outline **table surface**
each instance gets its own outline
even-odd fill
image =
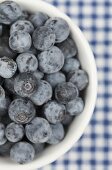
[[[90,123],[86,129],[84,134],[78,142],[74,146],[70,151],[61,157],[55,162],[38,170],[112,170],[112,0],[44,0],[54,5],[62,11],[71,17],[75,24],[77,24],[83,32],[85,36],[88,40],[94,53],[98,70],[99,87],[98,90],[98,98],[96,103],[96,107],[92,118]]]

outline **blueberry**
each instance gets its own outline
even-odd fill
[[[39,56],[38,54],[39,68],[40,70],[45,73],[48,74],[54,73],[60,71],[64,64],[64,56],[60,49],[55,46],[50,49],[50,50],[42,52],[42,54],[41,52]]]
[[[80,65],[80,63],[77,59],[73,58],[68,58],[67,60],[66,58],[64,65],[62,69],[64,72],[68,73],[72,71],[74,71],[78,69],[79,69]]]
[[[37,155],[41,153],[42,153],[43,149],[44,151],[45,144],[43,143],[37,143],[33,144],[33,146],[35,150],[35,154]]]
[[[66,59],[76,56],[77,52],[77,48],[75,43],[73,39],[70,37],[69,37],[63,42],[56,45],[61,49],[61,50],[63,53],[65,57],[65,59]]]
[[[3,27],[4,26],[0,25],[0,36],[2,36]]]
[[[12,143],[7,141],[6,143],[0,146],[0,155],[3,156],[9,156],[11,147],[12,147]]]
[[[29,140],[33,143],[43,143],[47,141],[48,141],[48,140],[50,137],[52,133],[50,125],[47,120],[44,119],[39,117],[37,117],[33,119],[30,123],[26,125],[25,129],[26,131],[26,135]]]
[[[33,147],[30,143],[24,142],[19,142],[14,145],[12,147],[10,151],[10,156],[11,160],[12,160],[17,163],[22,164],[28,163],[29,162],[33,160],[35,155],[35,152]]]
[[[15,90],[14,89],[14,84],[15,76],[12,77],[7,79],[5,79],[4,86],[7,91],[12,94],[16,94]]]
[[[34,104],[38,106],[42,105],[51,99],[52,95],[52,90],[51,85],[47,82],[43,80],[39,80],[41,81],[38,81],[38,87],[35,93],[33,93],[33,96],[32,94],[30,98]]]
[[[16,57],[16,53],[12,51],[12,50],[9,46],[9,37],[5,35],[6,36],[0,37],[0,57],[6,56],[12,59],[14,59]],[[5,32],[5,34],[6,34],[6,33]]]
[[[27,73],[22,73],[16,76],[15,80],[14,81],[14,89],[18,95],[20,95],[22,97],[28,97],[32,95],[36,90],[37,86],[37,81],[35,77],[34,78],[33,74],[29,73],[25,72]]]
[[[89,82],[87,73],[83,70],[79,70],[81,69],[77,70],[73,72],[69,73],[68,77],[68,81],[69,81],[76,85],[80,91],[86,88],[88,84],[88,82]]]
[[[46,23],[44,24],[49,27],[55,32],[56,38],[56,42],[59,43],[64,41],[65,40],[66,40],[70,33],[70,29],[68,24],[64,19],[57,17],[52,18],[48,19]]]
[[[11,102],[10,98],[7,96],[4,97],[6,98],[0,98],[0,116],[5,116],[7,114],[8,108]]]
[[[59,83],[62,83],[66,81],[66,79],[65,75],[61,72],[58,72],[54,73],[45,75],[45,80],[49,82],[54,89]]]
[[[15,21],[21,16],[22,16],[22,11],[20,7],[16,2],[10,1],[5,1],[1,3],[0,4],[0,23],[2,23],[8,25]]]
[[[81,112],[82,114],[82,112],[84,108],[84,103],[82,99],[83,98],[76,97],[78,98],[74,98],[76,99],[70,101],[70,102],[67,103],[66,108],[68,113],[72,116],[79,115]]]
[[[32,72],[37,70],[38,66],[38,61],[35,55],[30,53],[24,53],[20,54],[16,59],[16,62],[19,70],[21,73],[26,72]]]
[[[60,123],[56,123],[58,124],[52,125],[51,124],[52,134],[48,141],[46,142],[49,144],[57,144],[63,140],[65,134],[63,125]]]
[[[6,143],[7,141],[6,137],[5,136],[5,128],[4,124],[0,123],[0,145],[2,145]]]
[[[33,71],[33,74],[37,80],[43,79],[44,75],[44,73],[43,73],[38,70],[37,69],[34,73]]]
[[[33,33],[34,29],[34,27],[32,23],[30,21],[26,20],[19,20],[14,23],[12,25],[10,29],[10,34],[12,34],[19,31],[26,32],[30,33],[29,34]]]
[[[31,15],[29,19],[33,24],[36,28],[38,28],[44,25],[48,18],[48,17],[45,13],[39,12],[36,13]]]
[[[8,111],[10,119],[15,122],[21,124],[25,124],[29,122],[35,117],[36,111],[36,110],[32,102],[31,101],[26,99],[19,98],[14,100],[13,100],[10,105]]]
[[[70,82],[65,82],[67,83],[62,83],[57,85],[55,89],[55,98],[56,98],[58,102],[65,104],[69,102],[71,100],[76,98],[79,94],[78,90],[76,86]]]
[[[62,122],[63,125],[67,126],[71,124],[73,120],[73,116],[72,116],[67,113],[65,116],[63,121]]]
[[[7,57],[3,57],[1,58],[0,59],[0,76],[4,78],[11,78],[15,73],[17,69],[17,65],[15,61],[14,60]]]
[[[44,107],[43,112],[46,118],[50,123],[55,124],[62,121],[64,119],[66,110],[64,105],[61,104],[55,101],[49,101],[48,103],[44,105]]]
[[[24,134],[24,127],[22,125],[18,124],[17,124],[13,122],[14,123],[11,123],[6,127],[5,132],[6,138],[11,142],[17,142],[21,140],[23,138]]]
[[[39,30],[37,27],[33,34],[33,42],[34,46],[37,50],[44,51],[49,49],[54,45],[55,41],[55,35],[53,31],[51,31],[53,30],[47,27],[43,26],[42,28],[41,26]]]
[[[19,31],[14,33],[10,36],[9,41],[9,45],[12,50],[16,52],[21,53],[28,51],[30,49],[32,42],[30,34],[26,32]]]

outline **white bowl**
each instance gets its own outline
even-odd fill
[[[75,40],[78,50],[79,55],[79,59],[82,65],[82,68],[87,71],[87,72],[89,76],[89,84],[85,93],[85,107],[83,113],[79,116],[76,117],[70,127],[66,136],[62,142],[57,145],[51,146],[44,151],[40,156],[30,163],[28,164],[23,165],[19,165],[13,162],[8,158],[1,158],[0,156],[0,169],[7,170],[7,169],[14,170],[36,170],[36,169],[46,165],[54,161],[70,149],[78,140],[84,132],[84,131],[92,116],[95,105],[96,98],[97,94],[97,74],[95,60],[92,52],[88,43],[79,28],[75,25],[72,20],[53,6],[45,2],[38,0],[14,0],[17,2],[21,5],[26,9],[33,12],[40,11],[47,13],[50,16],[55,16],[64,18],[68,23],[71,29],[72,35],[74,40]],[[4,0],[0,0],[1,3]]]

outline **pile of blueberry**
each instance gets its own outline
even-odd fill
[[[71,39],[70,29],[66,21],[63,19],[56,17],[51,18],[42,12],[38,12],[35,14],[30,14],[26,11],[22,10],[19,5],[12,1],[6,1],[1,3],[0,4],[0,155],[5,156],[9,155],[12,160],[18,163],[23,164],[32,161],[46,146],[56,144],[63,140],[66,131],[66,127],[70,125],[74,117],[80,114],[84,108],[84,102],[82,97],[83,91],[88,86],[88,75],[81,67],[79,60],[77,59],[78,53],[76,46],[72,38]]]

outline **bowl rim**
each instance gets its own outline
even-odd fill
[[[23,0],[13,0],[16,1],[18,3],[22,4],[22,5],[27,7],[28,9],[31,5],[31,8],[34,7],[38,6],[37,9],[37,10],[40,9],[40,11],[45,11],[45,13],[48,13],[49,9],[50,10],[55,13],[56,13],[56,17],[57,15],[65,19],[77,33],[77,35],[83,39],[83,44],[88,51],[88,55],[90,55],[91,59],[91,66],[92,74],[91,72],[93,85],[92,84],[91,88],[94,89],[91,93],[90,97],[93,99],[90,99],[90,106],[89,106],[87,111],[91,113],[90,114],[85,120],[83,123],[83,125],[76,134],[75,139],[71,139],[66,143],[64,147],[60,147],[60,149],[55,153],[53,153],[50,157],[49,155],[45,158],[44,156],[42,160],[37,158],[38,159],[28,164],[22,165],[22,166],[17,164],[13,164],[9,163],[10,162],[4,163],[7,161],[4,161],[1,165],[4,169],[8,167],[12,169],[12,170],[16,169],[17,170],[31,170],[35,169],[40,168],[54,161],[68,151],[74,144],[74,143],[78,141],[78,140],[84,132],[84,131],[90,120],[92,116],[94,109],[96,101],[97,95],[97,88],[98,84],[97,77],[97,70],[95,61],[93,53],[88,43],[80,29],[74,23],[67,15],[57,9],[57,8],[50,4],[46,2],[39,0],[27,0],[29,1]],[[5,0],[0,0],[0,2],[4,1]],[[53,152],[53,149],[52,150]]]

